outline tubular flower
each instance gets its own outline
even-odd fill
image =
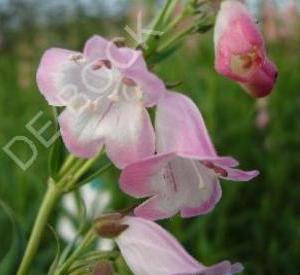
[[[161,227],[155,223],[148,220],[135,217],[125,217],[122,222],[128,226],[116,239],[117,244],[125,260],[132,272],[136,275],[193,275],[197,274],[206,275],[228,275],[238,273],[243,270],[243,266],[238,263],[232,264],[228,261],[224,261],[213,266],[207,267],[200,263],[187,253],[183,247],[178,243],[176,239]]]
[[[56,48],[49,49],[44,54],[38,69],[37,76],[38,87],[49,103],[54,106],[67,106],[59,118],[60,127],[63,139],[69,151],[80,157],[89,158],[97,154],[105,144],[108,156],[120,168],[143,157],[149,156],[154,153],[154,131],[148,114],[145,108],[155,105],[165,90],[164,83],[148,70],[141,51],[131,49],[125,47],[119,48],[112,42],[106,40],[99,36],[94,36],[87,41],[82,53]]]
[[[236,0],[227,0],[222,3],[216,20],[214,36],[215,50],[215,67],[218,73],[238,82],[254,97],[262,97],[268,95],[274,87],[277,76],[277,67],[267,58],[263,37],[255,21],[252,17],[250,13],[242,3]]]
[[[158,154],[129,165],[123,171],[120,178],[120,186],[123,191],[137,198],[151,197],[135,209],[135,215],[152,220],[167,218],[174,215],[180,211],[182,217],[189,217],[207,213],[213,209],[221,197],[221,190],[219,178],[236,181],[248,181],[258,175],[258,171],[243,171],[235,168],[239,163],[231,157],[221,157],[217,155],[209,136],[200,112],[193,102],[185,96],[174,92],[168,92],[158,105],[156,117],[156,127],[157,149]]]

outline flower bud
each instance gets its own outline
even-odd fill
[[[112,263],[108,261],[102,261],[97,263],[93,271],[93,275],[114,275],[114,269]]]
[[[99,236],[103,237],[104,238],[115,238],[121,234],[122,232],[128,228],[128,225],[124,224],[122,224],[123,215],[119,213],[112,213],[114,214],[110,214],[104,215],[96,220],[94,225],[95,229]]]
[[[262,97],[268,95],[274,87],[277,76],[277,71],[276,67],[267,57],[263,37],[255,21],[249,12],[243,4],[236,0],[227,0],[222,2],[220,10],[217,17],[214,36],[215,50],[215,67],[218,73],[227,77],[240,83],[244,89],[254,97]]]

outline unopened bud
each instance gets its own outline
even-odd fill
[[[125,47],[125,38],[123,37],[118,37],[116,38],[115,38],[113,42],[114,42],[115,45],[119,48]]]
[[[114,269],[112,263],[108,261],[102,261],[97,263],[93,271],[93,275],[114,275]]]
[[[122,224],[123,215],[119,213],[114,213],[112,214],[108,214],[101,217],[96,220],[94,226],[96,231],[99,235],[100,236],[104,238],[115,238],[119,236],[122,232],[128,228],[128,225]]]

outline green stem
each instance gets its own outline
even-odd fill
[[[78,171],[74,171],[73,170],[74,174],[69,182],[66,187],[66,190],[68,190],[72,189],[72,187],[80,178],[99,158],[100,155],[101,157],[101,154],[93,158],[88,160],[84,163],[80,163],[79,167],[76,167],[76,170]]]
[[[94,229],[92,229],[94,228],[90,229],[84,237],[80,244],[71,255],[57,271],[56,273],[55,271],[55,275],[59,275],[66,274],[66,272],[76,259],[96,240],[96,235]]]
[[[170,7],[170,6],[174,0],[166,0],[160,12],[154,19],[152,23],[150,24],[149,29],[153,30],[154,31],[161,31],[163,28],[163,22],[165,21],[164,18]],[[151,52],[157,43],[157,40],[155,36],[152,36],[154,35],[150,33],[143,42],[143,44],[147,46],[147,51],[150,52]]]
[[[67,158],[61,169],[59,173],[60,176],[66,173],[70,168],[74,162],[75,160],[76,162],[76,157],[70,154]]]
[[[48,188],[43,200],[42,204],[39,210],[29,241],[24,255],[21,264],[17,273],[17,275],[27,275],[32,262],[34,257],[36,253],[45,227],[47,223],[49,217],[53,209],[63,192],[61,189],[56,186],[54,182],[49,181]]]
[[[157,52],[161,52],[166,49],[170,47],[174,43],[178,41],[185,36],[189,34],[194,30],[194,26],[191,26],[187,28],[173,36],[172,38],[168,40],[158,48]]]
[[[21,263],[17,275],[27,275],[30,267],[32,263],[34,257],[37,251],[43,232],[48,220],[51,213],[55,205],[64,192],[74,185],[83,173],[84,174],[95,162],[99,156],[85,162],[86,161],[79,159],[73,159],[73,157],[69,157],[64,167],[68,166],[67,171],[57,183],[50,179],[48,184],[48,188],[45,195],[41,205],[36,219],[33,228],[32,232]]]

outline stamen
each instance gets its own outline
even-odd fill
[[[199,180],[199,184],[198,185],[199,189],[206,189],[205,183],[201,174],[201,172],[197,166],[197,165],[196,161],[192,160],[191,159],[191,164]]]
[[[82,54],[74,54],[70,56],[69,55],[69,60],[74,61],[76,63],[81,64],[86,62],[86,60],[83,56]]]
[[[133,87],[137,86],[136,82],[133,80],[129,78],[125,77],[122,79],[122,81],[123,83],[128,86]]]
[[[216,173],[221,175],[223,177],[227,177],[228,176],[228,172],[223,168],[215,166],[214,168],[213,168]]]
[[[121,37],[119,37],[114,40],[114,44],[119,48],[125,47],[125,38]]]
[[[101,67],[106,67],[107,69],[111,69],[112,67],[112,65],[110,61],[108,60],[99,60],[95,62],[92,67],[92,70],[97,70],[103,68]]]
[[[92,111],[96,111],[97,109],[97,102],[95,101],[91,101],[89,105],[89,109]]]
[[[111,61],[107,60],[101,60],[101,62],[107,69],[111,69],[112,68],[112,64]]]
[[[102,62],[98,62],[94,64],[93,63],[92,70],[94,70],[95,71],[101,69],[103,67],[103,63]]]
[[[254,69],[261,64],[262,60],[256,47],[253,47],[250,51],[244,54],[240,55],[233,56],[231,60],[231,68],[233,72],[239,75],[248,75]]]
[[[208,168],[211,169],[213,169],[215,166],[212,162],[208,161],[202,161],[202,164]]]
[[[141,88],[137,86],[135,90],[136,91],[136,95],[138,99],[142,99],[143,97],[143,92]]]

